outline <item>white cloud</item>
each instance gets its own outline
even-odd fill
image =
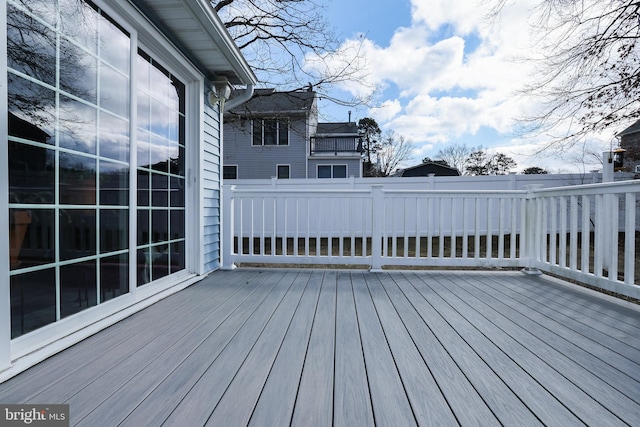
[[[354,76],[354,81],[346,80],[340,83],[340,89],[356,96],[364,97],[379,94],[387,95],[377,99],[378,106],[365,114],[376,119],[383,129],[391,129],[416,143],[416,156],[427,156],[430,149],[437,150],[449,143],[463,141],[469,136],[474,136],[483,128],[497,135],[509,135],[521,126],[518,119],[527,116],[539,106],[538,102],[519,93],[535,72],[533,62],[525,58],[536,55],[530,24],[535,20],[535,7],[540,0],[522,0],[508,2],[497,19],[492,20],[488,18],[494,4],[492,0],[412,0],[412,18],[410,27],[399,27],[385,46],[362,37],[346,40],[338,51],[323,58],[308,58],[307,66],[321,71],[340,69],[356,56],[355,65],[362,67]],[[532,139],[525,150],[522,140],[502,136],[500,142],[491,141],[492,145],[503,144],[499,149],[519,158],[518,165],[530,165],[532,156],[525,153],[538,151],[544,144],[542,138]],[[559,165],[558,157],[551,156],[543,160]]]

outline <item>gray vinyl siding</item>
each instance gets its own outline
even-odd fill
[[[289,146],[253,146],[251,135],[251,120],[246,120],[224,123],[224,164],[231,165],[237,165],[238,179],[267,179],[276,176],[276,165],[290,165],[290,178],[307,178],[306,169],[308,131],[305,118],[301,117],[298,118],[290,118],[289,137]]]
[[[221,175],[220,125],[217,110],[205,104],[204,126],[202,186],[203,226],[204,232],[202,246],[204,261],[205,273],[220,268],[220,203],[221,193],[220,189]]]
[[[361,161],[360,158],[347,158],[335,157],[337,158],[323,159],[315,159],[313,158],[309,160],[309,174],[308,178],[313,179],[317,178],[317,165],[347,165],[347,177],[353,176],[357,178],[361,178],[360,171],[360,165]]]

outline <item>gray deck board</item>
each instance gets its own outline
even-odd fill
[[[583,390],[603,403],[609,402],[620,411],[632,414],[639,420],[638,404],[631,399],[637,396],[640,386],[639,382],[583,349],[557,335],[552,329],[543,328],[531,319],[500,301],[501,294],[489,286],[476,286],[483,280],[468,276],[454,279],[455,284],[470,295],[465,300],[495,324],[500,324],[508,334],[559,372],[568,376],[583,378],[590,388]]]
[[[360,333],[356,311],[350,274],[342,272],[338,277],[336,311],[336,338],[335,361],[334,409],[334,424],[339,426],[372,425],[374,421],[372,408]]]
[[[0,384],[0,403],[69,403],[72,425],[93,426],[164,426],[415,425],[635,425],[640,415],[640,309],[540,277],[527,276],[518,272],[395,271],[380,273],[332,270],[242,269],[230,272],[214,272],[205,280],[161,301]]]
[[[323,281],[318,303],[314,314],[314,318],[304,364],[293,414],[291,424],[295,426],[319,426],[332,425],[333,419],[334,362],[335,330],[336,284],[337,276],[336,272],[323,272]]]

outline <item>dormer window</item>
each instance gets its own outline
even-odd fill
[[[252,136],[252,145],[257,146],[262,146],[289,145],[289,123],[287,119],[253,119]]]

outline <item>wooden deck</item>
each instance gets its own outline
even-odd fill
[[[553,279],[516,272],[384,272],[317,270],[241,270],[214,273],[203,281],[160,302],[20,374],[0,386],[0,403],[69,403],[72,425],[90,426],[244,426],[330,425],[349,426],[547,425],[554,426],[588,425],[599,426],[636,425],[640,424],[640,307],[562,284]]]

